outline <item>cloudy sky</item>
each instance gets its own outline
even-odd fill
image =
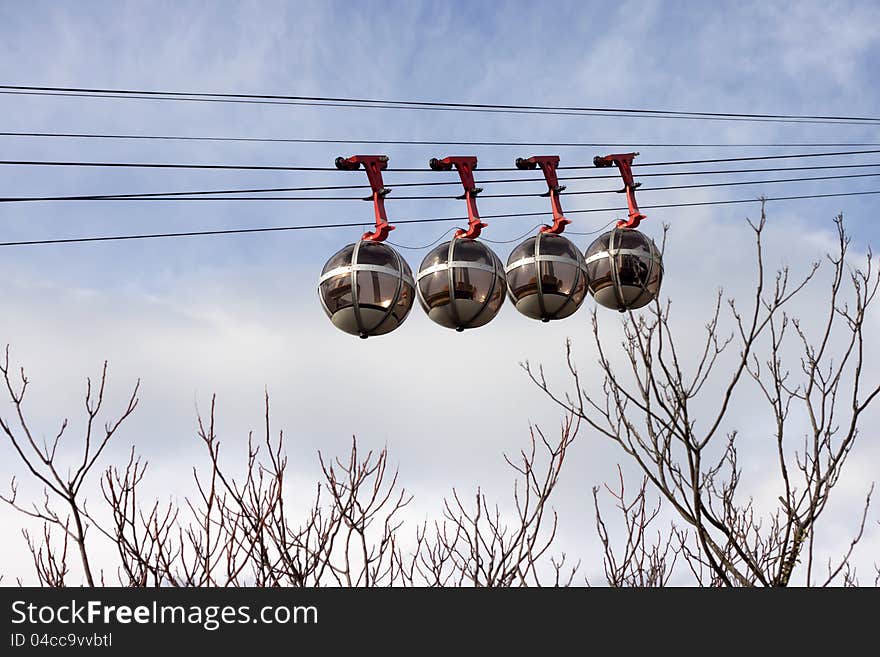
[[[295,483],[309,491],[318,474],[316,452],[343,453],[353,434],[369,449],[387,445],[405,486],[416,495],[411,518],[437,517],[443,495],[480,486],[502,500],[513,481],[501,454],[525,446],[530,422],[555,432],[561,413],[532,386],[518,362],[541,362],[563,386],[564,339],[571,337],[586,377],[595,357],[587,325],[591,303],[568,320],[547,325],[520,317],[510,304],[485,328],[460,334],[433,325],[417,307],[399,331],[364,342],[333,329],[319,306],[314,287],[324,260],[363,231],[343,229],[260,235],[5,248],[0,251],[0,337],[33,380],[28,411],[37,430],[48,435],[67,415],[78,428],[84,379],[110,361],[111,402],[119,403],[135,380],[142,378],[141,404],[106,460],[113,463],[132,445],[153,464],[148,485],[164,496],[190,492],[190,465],[202,457],[195,435],[195,408],[217,393],[220,430],[229,456],[241,453],[248,429],[259,426],[264,388],[273,400],[273,423],[287,433]],[[878,115],[879,8],[869,2],[603,2],[31,2],[0,5],[0,84],[366,97],[536,105],[643,107],[722,112]],[[94,132],[288,138],[573,141],[631,143],[880,142],[877,127],[330,108],[0,95],[2,131]],[[0,208],[0,241],[372,220],[365,202],[255,202],[3,204]],[[755,204],[649,210],[644,232],[659,238],[662,222],[671,224],[663,293],[673,300],[683,341],[699,333],[719,285],[731,295],[748,294],[753,280],[751,236],[744,219],[758,212]],[[361,183],[361,173],[2,167],[0,196],[87,194]],[[124,161],[323,166],[364,146],[2,138],[2,159]],[[802,272],[832,244],[833,215],[844,212],[858,253],[880,242],[872,196],[770,203],[767,260]],[[562,512],[558,549],[585,557],[585,575],[599,573],[589,488],[613,478],[621,453],[585,432],[575,445],[556,503]],[[880,464],[875,412],[868,419],[824,528],[828,550],[845,545],[858,522],[859,505]],[[880,181],[867,179],[651,192],[647,180],[639,196],[644,205],[880,189]],[[790,153],[792,148],[681,149],[641,146],[642,162]],[[29,577],[20,519],[4,507],[0,521],[13,539],[0,542],[1,573]],[[461,214],[461,201],[388,201],[391,220]],[[758,448],[743,455],[750,491],[770,505],[779,493]],[[425,167],[429,157],[449,155],[441,146],[382,146],[393,167]],[[757,443],[768,438],[768,417],[756,414],[747,389],[731,422]],[[427,243],[455,224],[401,225],[391,239],[406,246]],[[485,199],[479,205],[485,214],[545,210],[545,198]],[[511,147],[471,148],[483,167],[505,167],[528,153]],[[492,220],[484,236],[502,242],[527,233],[536,219]],[[621,198],[589,195],[563,198],[566,210],[610,207]],[[874,510],[861,553],[866,565],[880,549],[879,514]],[[592,232],[616,217],[615,213],[577,214],[572,229]],[[825,289],[821,280],[800,306],[806,324],[814,320]],[[21,471],[9,445],[0,445],[0,480]],[[563,164],[588,164],[598,149],[561,148]],[[442,176],[427,172],[386,174],[386,185]],[[601,312],[600,321],[612,342],[620,327],[617,313]],[[415,270],[425,252],[401,251]],[[876,350],[866,378],[880,379]],[[503,261],[515,244],[493,244]],[[878,157],[864,154],[845,161],[871,164]],[[600,188],[582,180],[569,190]],[[584,249],[590,237],[571,236]]]

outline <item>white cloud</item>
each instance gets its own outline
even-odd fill
[[[155,465],[150,480],[157,490],[188,491],[190,462],[201,455],[193,433],[195,402],[204,407],[216,391],[221,427],[230,455],[260,421],[264,387],[272,395],[274,424],[288,433],[294,479],[305,483],[317,478],[315,451],[342,452],[354,433],[368,449],[388,445],[406,486],[417,495],[416,516],[438,510],[440,497],[452,488],[483,486],[506,496],[511,477],[500,455],[526,444],[529,421],[555,431],[560,412],[528,382],[517,361],[544,362],[553,378],[565,385],[562,344],[571,335],[587,380],[595,357],[589,341],[586,309],[563,323],[546,325],[520,318],[510,305],[486,328],[460,335],[433,325],[417,307],[398,333],[364,342],[335,331],[320,311],[313,286],[324,259],[360,232],[356,229],[257,237],[1,250],[2,308],[0,335],[34,379],[30,412],[44,433],[80,408],[84,376],[111,360],[111,407],[118,407],[135,378],[143,378],[142,403],[110,457],[118,459],[131,442]],[[877,47],[866,9],[851,13],[815,4],[785,15],[773,9],[680,16],[667,5],[636,3],[614,11],[570,5],[568,29],[559,32],[560,21],[529,6],[487,12],[471,23],[442,7],[405,3],[380,22],[368,11],[319,5],[293,12],[286,6],[255,3],[230,15],[209,5],[175,4],[153,9],[112,3],[114,31],[91,32],[87,15],[55,7],[41,26],[24,24],[6,38],[18,52],[29,41],[45,44],[28,60],[0,63],[3,78],[21,82],[376,96],[491,99],[527,103],[593,103],[697,109],[843,111],[877,104],[865,67]],[[835,132],[797,126],[479,115],[322,111],[274,107],[3,98],[0,113],[16,129],[42,128],[270,136],[316,136],[638,140],[651,141],[748,139],[767,140],[866,138],[870,130]],[[674,300],[674,324],[688,342],[700,334],[717,286],[738,297],[750,291],[754,275],[750,233],[741,218],[757,214],[755,205],[650,211],[644,230],[657,237],[662,220],[672,223],[664,292]],[[367,204],[173,204],[1,207],[0,218],[9,237],[228,226],[340,221],[370,214]],[[108,143],[10,142],[10,153],[34,158],[330,164],[346,147],[169,143]],[[40,170],[8,173],[3,193],[21,190],[175,189],[323,183],[336,174],[308,176]],[[873,207],[866,201],[836,199],[825,202],[769,205],[768,254],[773,265],[784,262],[801,271],[828,246],[832,215],[841,207],[851,214],[858,249],[879,232],[865,221]],[[586,433],[577,442],[557,502],[563,513],[559,543],[571,553],[596,554],[589,487],[613,478],[621,453]],[[867,422],[829,526],[851,526],[853,511],[880,459]],[[729,192],[702,188],[650,194],[647,178],[642,204],[715,201]],[[388,203],[393,218],[461,213],[460,202],[425,204]],[[751,415],[752,390],[730,422],[753,431],[748,444],[758,444],[765,420]],[[406,245],[431,240],[447,225],[403,226],[393,236]],[[484,212],[544,210],[545,200],[484,200]],[[752,490],[763,499],[774,494],[771,469],[754,460]],[[414,165],[439,152],[401,147],[391,150],[392,164]],[[486,236],[504,239],[524,231],[529,222],[493,220]],[[522,152],[487,150],[478,153],[486,166],[505,165]],[[0,561],[20,565],[24,545],[8,540],[0,548]],[[564,198],[566,208],[604,207],[621,199]],[[747,198],[782,187],[744,186],[725,198]],[[611,219],[612,215],[574,215],[584,231]],[[682,152],[654,148],[642,160],[678,159]],[[798,308],[809,317],[823,290],[817,286]],[[563,163],[588,162],[594,152],[566,150]],[[602,331],[617,336],[617,316],[602,312]],[[17,471],[6,446],[0,476]],[[825,34],[833,57],[808,45]],[[687,158],[713,157],[718,150],[687,151]],[[6,510],[1,527],[19,526]],[[405,253],[414,269],[423,254]],[[880,541],[875,523],[865,541]],[[823,23],[820,34],[798,29]],[[406,179],[437,179],[429,171]],[[497,246],[503,260],[514,245]],[[869,379],[878,377],[874,353]]]

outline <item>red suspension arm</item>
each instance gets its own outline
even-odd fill
[[[626,194],[629,213],[628,221],[618,221],[617,227],[636,228],[642,220],[647,218],[639,209],[635,197],[635,190],[642,184],[633,181],[632,166],[633,159],[639,154],[637,152],[622,154],[615,154],[604,156],[595,156],[594,165],[598,167],[610,167],[616,164],[624,183],[624,188],[618,191]]]
[[[363,200],[372,200],[374,207],[375,221],[376,231],[364,233],[361,240],[381,242],[387,238],[390,231],[396,228],[388,223],[384,202],[385,197],[392,191],[383,185],[382,171],[386,169],[389,159],[387,155],[356,155],[347,158],[337,157],[335,163],[336,168],[343,170],[357,170],[362,164],[366,171],[372,192],[371,196]]]
[[[476,196],[483,190],[475,185],[473,171],[477,166],[477,158],[473,156],[453,156],[440,159],[434,157],[429,161],[429,165],[432,170],[443,171],[448,171],[454,168],[458,171],[464,190],[464,195],[457,197],[466,201],[468,214],[468,229],[458,229],[453,237],[460,238],[475,239],[479,237],[482,229],[488,226],[480,218],[476,202]]]
[[[560,199],[560,194],[566,187],[559,184],[556,172],[560,160],[559,156],[533,156],[529,158],[517,158],[515,162],[517,168],[525,170],[540,167],[544,175],[549,191],[543,195],[550,198],[554,224],[541,226],[541,232],[556,234],[561,234],[567,224],[572,223],[563,214]]]

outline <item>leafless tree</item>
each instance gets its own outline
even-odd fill
[[[451,499],[444,500],[444,519],[434,524],[431,535],[425,525],[418,534],[418,546],[412,566],[418,578],[410,572],[407,578],[411,583],[434,585],[509,586],[540,585],[544,583],[563,585],[571,583],[578,569],[578,563],[566,568],[566,555],[548,557],[550,569],[541,568],[541,562],[548,554],[556,534],[558,517],[548,503],[558,482],[567,451],[577,433],[578,423],[576,418],[568,415],[563,423],[558,440],[550,441],[538,427],[532,429],[529,449],[521,451],[518,459],[505,458],[518,477],[514,490],[515,517],[508,526],[499,507],[490,505],[485,495],[477,490],[472,503],[468,503],[454,490]],[[538,444],[544,448],[549,461],[542,467],[538,466]]]
[[[615,488],[605,483],[606,492],[614,499],[614,504],[622,518],[623,547],[615,551],[615,542],[603,517],[599,500],[600,486],[593,487],[593,494],[597,532],[603,548],[605,581],[610,587],[662,587],[668,584],[682,550],[687,541],[686,534],[679,533],[674,526],[665,536],[662,531],[653,529],[660,512],[660,502],[649,507],[647,492],[648,478],[644,476],[635,495],[628,499],[622,470],[618,467],[618,484]]]
[[[880,283],[871,252],[862,268],[851,268],[847,258],[850,241],[840,216],[836,218],[837,251],[827,257],[832,276],[826,304],[813,317],[824,313],[815,327],[788,314],[786,307],[813,281],[821,263],[815,263],[796,281],[786,267],[768,278],[762,241],[766,220],[763,208],[759,222],[749,223],[755,238],[757,270],[755,296],[747,309],[719,292],[693,367],[688,369],[684,358],[696,348],[674,336],[670,320],[672,304],[657,300],[646,313],[629,312],[624,318],[621,351],[626,366],[618,367],[594,311],[591,332],[597,351],[601,393],[587,390],[573,359],[571,343],[567,344],[567,360],[574,391],[561,394],[549,388],[543,370],[524,365],[532,380],[552,399],[617,446],[635,464],[663,502],[691,531],[670,530],[674,548],[663,538],[653,546],[645,544],[645,532],[655,516],[645,512],[645,489],[630,503],[623,502],[623,486],[614,496],[627,521],[623,564],[611,551],[600,513],[598,519],[600,536],[606,549],[609,582],[648,585],[669,577],[663,566],[669,551],[684,558],[698,582],[720,585],[786,586],[800,565],[804,585],[855,582],[849,559],[863,532],[871,494],[869,490],[850,548],[820,576],[815,557],[816,527],[859,433],[859,420],[880,391],[880,385],[865,386],[865,318]],[[772,443],[778,468],[780,491],[775,510],[761,516],[752,498],[738,493],[743,472],[738,460],[741,435],[730,425],[733,400],[749,379],[755,383],[772,417]],[[791,341],[800,351],[795,369],[784,364],[792,348]],[[706,382],[722,377],[721,394]],[[807,429],[800,437],[798,421],[806,422]],[[729,329],[722,328],[725,304]]]
[[[77,553],[87,585],[103,584],[106,572],[127,586],[517,586],[573,584],[582,564],[553,551],[559,520],[551,505],[569,450],[580,430],[605,436],[640,470],[640,484],[627,490],[621,468],[614,484],[592,488],[595,519],[607,585],[649,587],[689,581],[704,585],[860,584],[851,558],[866,528],[870,490],[847,550],[819,573],[815,531],[858,435],[859,420],[880,391],[865,384],[865,318],[880,283],[871,253],[862,269],[850,267],[842,218],[837,219],[838,251],[827,259],[831,270],[828,303],[816,328],[789,315],[791,300],[817,280],[817,262],[796,281],[785,268],[768,278],[762,240],[765,216],[759,222],[750,225],[755,237],[757,272],[755,296],[747,309],[718,293],[698,353],[673,335],[669,302],[624,317],[619,369],[594,311],[591,334],[598,352],[599,394],[585,387],[568,343],[567,359],[574,390],[568,394],[551,391],[541,368],[524,367],[541,389],[566,410],[559,433],[552,438],[534,426],[526,449],[506,460],[516,480],[509,503],[492,502],[481,488],[465,494],[453,489],[436,521],[406,522],[413,498],[401,485],[386,450],[362,452],[354,438],[345,457],[331,458],[319,453],[320,480],[306,491],[289,483],[284,433],[271,430],[268,395],[260,432],[249,434],[241,454],[229,451],[215,422],[215,399],[199,418],[197,436],[205,458],[191,469],[195,493],[182,501],[141,498],[149,465],[132,450],[123,466],[106,465],[97,484],[104,504],[93,513],[87,510],[84,484],[110,441],[137,406],[137,384],[122,411],[98,430],[107,378],[106,363],[97,387],[87,380],[85,432],[72,463],[65,464],[59,447],[68,425],[64,420],[51,443],[38,441],[24,410],[27,376],[11,369],[7,347],[2,373],[13,414],[0,425],[25,471],[44,489],[40,500],[22,503],[15,478],[4,500],[42,526],[23,534],[41,585],[64,586],[71,580],[71,553]],[[733,425],[736,399],[750,382],[766,404],[772,430],[764,442],[778,470],[779,495],[769,512],[744,493],[738,447],[744,439]],[[96,540],[106,541],[116,549],[116,564],[101,564],[98,578],[90,554]],[[607,495],[617,510],[614,523],[601,507]],[[795,348],[797,368],[785,367]],[[880,584],[880,568],[870,578]]]
[[[322,481],[308,492],[288,490],[284,434],[271,432],[268,395],[261,436],[248,435],[243,472],[230,472],[224,464],[215,419],[215,399],[207,416],[198,418],[198,439],[206,450],[206,468],[192,468],[196,494],[181,505],[154,499],[142,504],[139,491],[149,466],[131,450],[124,467],[107,466],[99,482],[107,513],[89,513],[79,494],[83,479],[120,426],[136,407],[136,389],[120,418],[107,424],[99,446],[90,452],[91,425],[100,410],[107,373],[105,364],[97,399],[93,402],[90,382],[86,394],[88,421],[85,467],[76,471],[69,482],[62,478],[57,443],[42,449],[30,441],[31,432],[21,406],[27,379],[21,374],[22,388],[14,388],[9,373],[8,352],[3,371],[24,438],[35,456],[21,448],[23,441],[6,421],[1,425],[29,471],[46,487],[42,502],[26,507],[18,501],[18,487],[14,480],[11,494],[3,498],[16,509],[45,523],[39,542],[24,532],[40,584],[48,586],[66,586],[69,575],[68,538],[77,544],[87,584],[95,585],[85,532],[92,526],[115,547],[118,557],[116,572],[119,583],[130,586],[409,586],[438,585],[506,586],[539,583],[544,576],[559,584],[570,582],[577,567],[566,569],[564,555],[556,559],[549,551],[556,533],[557,517],[548,505],[577,426],[571,418],[563,425],[559,441],[549,441],[537,427],[533,430],[529,449],[508,462],[519,478],[513,496],[514,515],[509,519],[478,490],[472,508],[455,493],[444,504],[443,521],[419,526],[411,537],[404,534],[401,514],[413,498],[398,485],[398,473],[390,469],[388,451],[361,453],[354,438],[346,458],[327,459],[318,453]],[[67,515],[52,511],[53,493],[68,505]],[[290,502],[311,499],[304,512],[290,512]],[[539,444],[547,454],[546,464],[539,465]],[[61,530],[61,544],[54,540],[52,527]]]
[[[0,369],[6,389],[14,409],[12,421],[0,417],[0,427],[29,473],[43,486],[43,499],[26,506],[19,502],[17,480],[12,480],[9,494],[0,497],[19,511],[45,523],[41,547],[25,536],[36,563],[40,581],[53,586],[61,584],[67,572],[66,557],[68,539],[72,539],[78,549],[85,578],[89,586],[96,585],[86,543],[89,524],[82,487],[105,448],[120,426],[133,412],[137,406],[139,382],[135,385],[125,409],[116,419],[108,420],[101,428],[98,418],[102,411],[107,375],[107,363],[103,367],[97,390],[93,388],[91,379],[87,379],[85,398],[86,421],[84,434],[80,445],[81,455],[67,466],[62,465],[58,449],[68,427],[68,419],[63,419],[50,445],[44,438],[39,443],[24,414],[24,401],[29,382],[22,367],[17,374],[11,372],[8,345]],[[63,533],[63,547],[59,558],[50,543],[53,527]],[[57,511],[57,504],[64,505],[66,512]]]

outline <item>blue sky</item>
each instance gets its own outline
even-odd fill
[[[143,404],[118,449],[134,443],[178,495],[188,492],[188,470],[176,465],[197,458],[193,406],[216,392],[231,445],[257,422],[264,385],[275,398],[276,423],[296,435],[292,458],[304,483],[315,479],[315,449],[340,450],[355,432],[369,446],[388,444],[423,513],[433,513],[451,486],[489,486],[505,492],[510,479],[499,454],[524,444],[530,420],[555,426],[559,413],[528,384],[516,363],[526,358],[559,368],[566,336],[582,342],[589,362],[587,310],[548,327],[520,318],[509,305],[488,327],[461,336],[431,324],[417,307],[401,330],[383,339],[360,341],[335,331],[322,313],[313,289],[324,260],[363,231],[342,229],[265,235],[2,249],[0,335],[35,379],[31,412],[49,429],[58,417],[77,412],[82,379],[108,358],[117,392],[140,375],[144,380]],[[0,5],[0,81],[9,84],[344,96],[522,104],[611,106],[734,112],[878,115],[879,9],[875,3],[521,2],[84,2],[33,2]],[[249,137],[647,142],[880,141],[876,127],[342,109],[149,101],[0,96],[3,130],[141,133]],[[372,220],[366,203],[104,203],[0,205],[1,240]],[[742,220],[757,208],[736,205],[647,212],[646,232],[656,237],[663,222],[672,224],[664,292],[683,307],[683,320],[704,314],[716,286],[746,292],[752,277],[748,234]],[[335,157],[365,150],[362,146],[25,139],[5,137],[2,158],[331,166]],[[362,174],[23,168],[0,168],[0,195],[109,193],[361,182]],[[872,196],[770,204],[772,263],[804,267],[825,249],[835,213],[845,212],[858,250],[880,240]],[[585,437],[559,504],[567,511],[560,541],[585,555],[594,549],[587,496],[590,486],[613,476],[614,450]],[[639,195],[642,205],[879,189],[880,181],[867,180],[652,192],[648,181]],[[393,167],[426,167],[424,174],[387,173],[385,183],[440,179],[425,166],[429,157],[467,153],[420,146],[384,146]],[[642,161],[782,153],[793,149],[640,149]],[[388,202],[390,220],[461,214],[460,201],[392,201]],[[545,210],[546,199],[483,199],[484,214]],[[391,238],[401,244],[425,244],[453,225],[401,226]],[[521,235],[536,219],[491,220],[485,236],[503,241]],[[521,148],[470,148],[484,167],[511,166]],[[866,449],[853,467],[853,494],[859,496],[879,453]],[[588,195],[562,199],[569,210],[613,205],[622,199]],[[577,231],[594,230],[616,217],[614,213],[573,215]],[[565,164],[589,164],[598,149],[557,148]],[[3,544],[0,557],[21,561],[24,545]],[[414,270],[424,253],[404,251]],[[475,395],[483,405],[458,408],[458,403]],[[515,244],[496,246],[504,260]],[[880,161],[867,154],[850,162]],[[511,191],[487,185],[486,194]],[[450,401],[438,406],[438,388]],[[594,188],[582,181],[569,190]]]

